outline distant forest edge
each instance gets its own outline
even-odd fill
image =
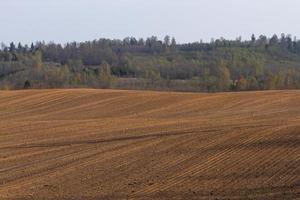
[[[155,37],[151,37],[146,40],[130,37],[120,40],[102,39],[78,43],[74,42],[63,45],[59,44],[39,42],[29,45],[11,43],[7,46],[2,43],[0,53],[0,89],[46,88],[69,88],[80,87],[103,88],[163,90],[211,92],[226,91],[262,90],[277,89],[300,89],[300,41],[290,35],[283,34],[279,36],[275,35],[269,38],[263,35],[257,37],[253,36],[245,42],[240,37],[235,40],[217,39],[210,42],[198,42],[182,44],[177,44],[175,39],[167,36],[162,41]]]

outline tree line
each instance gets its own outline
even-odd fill
[[[154,36],[144,39],[137,39],[133,37],[128,37],[122,40],[101,39],[83,42],[72,42],[64,45],[55,43],[36,42],[36,44],[26,45],[10,43],[9,45],[1,44],[0,53],[0,88],[5,89],[38,88],[58,88],[81,87],[139,89],[175,90],[180,91],[203,91],[207,92],[257,90],[282,89],[298,89],[300,85],[300,41],[290,35],[283,34],[279,36],[275,35],[269,37],[262,35],[257,38],[254,34],[247,41],[239,37],[234,40],[218,39],[213,39],[209,42],[200,41],[192,43],[178,44],[175,39],[167,35],[161,40]]]

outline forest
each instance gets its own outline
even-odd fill
[[[108,88],[183,91],[206,92],[264,90],[287,89],[300,89],[300,40],[290,35],[282,34],[280,36],[274,35],[270,37],[262,35],[257,37],[253,34],[247,41],[239,37],[234,40],[218,39],[213,39],[209,42],[197,41],[199,42],[181,44],[177,43],[175,38],[166,35],[162,40],[154,36],[144,39],[137,39],[133,37],[128,37],[122,40],[102,39],[83,42],[72,42],[65,44],[38,42],[27,45],[11,43],[7,44],[2,43],[0,49],[0,89],[7,90],[13,89],[48,88]]]

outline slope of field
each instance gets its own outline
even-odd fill
[[[295,199],[300,198],[300,91],[280,91],[233,93],[203,94],[99,90],[79,90],[37,90],[0,92],[0,199],[18,199],[22,200],[41,199],[45,200],[98,199]]]

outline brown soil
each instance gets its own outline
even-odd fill
[[[45,200],[110,199],[295,199],[300,198],[300,91],[280,91],[233,93],[203,94],[156,92],[100,90],[80,89],[76,90],[37,90],[0,92],[0,200],[14,199],[27,200],[38,199]]]

